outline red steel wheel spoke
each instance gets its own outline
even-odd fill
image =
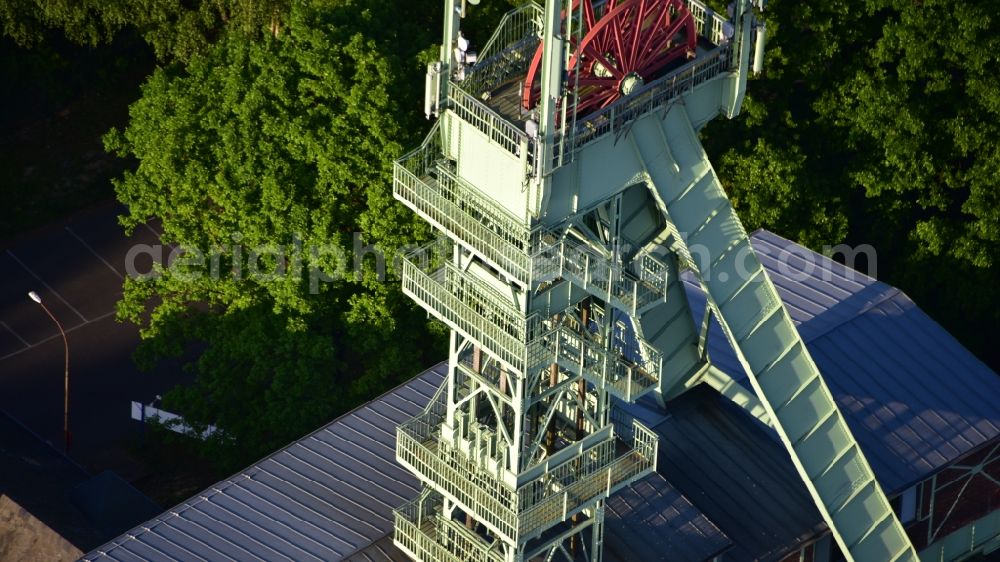
[[[612,78],[580,78],[578,82],[580,86],[591,86],[608,87],[612,88],[617,87],[618,81]]]
[[[664,75],[677,60],[682,60],[696,49],[697,41],[694,19],[684,0],[609,0],[598,10],[591,0],[574,0],[573,9],[582,14],[579,31],[584,35],[577,41],[578,32],[568,39],[572,52],[568,69],[572,74],[571,86],[576,87],[576,115],[583,115],[607,107],[638,88]],[[540,95],[541,55],[543,49],[540,45],[530,63],[522,92],[522,103],[525,109],[530,109],[536,105]]]
[[[669,19],[669,7],[661,5],[662,9],[656,16],[648,27],[644,31],[640,49],[641,53],[632,62],[633,66],[638,67],[644,66],[641,61],[647,57],[650,52],[658,52],[662,47],[663,43],[673,35],[665,31],[663,23],[665,19]]]
[[[589,29],[593,28],[596,23],[596,19],[595,14],[593,9],[593,5],[591,0],[582,0],[584,3],[584,11],[585,29],[589,30]]]
[[[650,61],[654,59],[660,54],[662,47],[650,51],[645,57],[640,58],[636,66],[640,68],[648,68]],[[665,42],[668,41],[678,33],[685,22],[685,18],[678,18],[665,34],[666,40]]]
[[[605,57],[589,46],[584,46],[584,53],[594,59],[607,69],[613,76],[620,79],[624,77],[625,73],[620,70],[610,63]]]
[[[635,20],[637,29],[635,33],[633,33],[633,39],[627,59],[627,68],[634,67],[636,62],[640,48],[640,38],[643,34],[642,25],[647,13],[645,12],[646,0],[639,0],[638,12]],[[646,44],[644,41],[642,45]]]
[[[613,37],[614,41],[616,62],[620,64],[624,64],[625,58],[625,53],[623,48],[621,32],[622,33],[621,27],[613,23],[609,26],[612,28]]]

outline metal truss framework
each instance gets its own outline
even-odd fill
[[[397,459],[424,483],[421,495],[395,512],[394,543],[415,560],[505,562],[539,559],[597,562],[601,559],[605,498],[657,469],[657,434],[618,407],[653,392],[663,402],[701,382],[709,383],[774,427],[847,560],[914,562],[917,556],[758,259],[700,144],[696,129],[720,114],[738,115],[754,49],[759,60],[764,38],[749,0],[738,0],[729,21],[696,0],[546,0],[545,8],[529,3],[509,13],[475,57],[457,27],[465,2],[445,0],[442,59],[428,66],[425,110],[439,118],[425,142],[394,165],[394,195],[439,231],[440,239],[408,255],[402,262],[403,291],[451,329],[448,377],[424,412],[397,428]],[[713,316],[734,349],[757,396],[750,395],[710,364],[704,339]],[[678,274],[688,268],[706,293],[706,313],[699,326],[694,323]],[[593,94],[607,74],[615,78],[616,93]],[[639,46],[641,37],[663,39],[664,45]],[[628,63],[646,74],[629,80]],[[662,33],[648,26],[672,25]]]

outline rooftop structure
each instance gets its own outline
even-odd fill
[[[895,288],[862,276],[768,232],[753,233],[751,241],[816,359],[879,479],[901,511],[901,498],[917,483],[921,497],[937,489],[941,499],[949,495],[948,481],[969,485],[954,509],[950,502],[938,507],[922,500],[906,526],[913,541],[921,541],[921,561],[948,561],[1000,545],[1000,486],[984,489],[979,484],[1000,477],[1000,400],[1000,379]],[[418,496],[419,481],[395,462],[397,425],[421,412],[448,373],[443,363],[89,553],[84,560],[407,560],[393,544],[393,508]],[[609,561],[664,560],[695,562],[719,558],[724,562],[793,560],[820,561],[832,551],[828,531],[774,431],[705,382],[661,408],[650,395],[628,409],[656,433],[660,441],[658,471],[619,491],[606,501],[604,556]],[[727,370],[733,352],[714,329],[707,344],[714,363]],[[961,468],[966,459],[992,452],[977,476]],[[688,295],[695,304],[701,288],[685,282]],[[927,528],[941,529],[932,542]]]
[[[424,484],[420,497],[400,510],[394,543],[416,560],[517,562],[534,558],[600,561],[606,498],[657,469],[658,435],[611,400],[632,403],[652,393],[661,405],[709,379],[775,429],[815,505],[848,561],[913,562],[918,557],[815,363],[755,253],[701,145],[697,129],[719,115],[738,115],[751,66],[760,69],[765,37],[756,17],[764,2],[734,1],[724,17],[695,0],[546,0],[544,7],[529,3],[508,13],[478,54],[459,28],[467,3],[445,0],[441,59],[429,66],[425,87],[427,115],[439,117],[425,143],[396,163],[394,195],[440,231],[442,240],[403,261],[403,291],[452,329],[448,376],[426,411],[401,427],[398,460]],[[721,328],[751,389],[743,391],[731,376],[712,365],[704,344],[712,321]],[[682,271],[704,290],[703,320],[693,319],[681,278]]]
[[[630,559],[827,559],[832,552],[851,562],[917,562],[917,551],[902,522],[920,521],[916,544],[943,557],[971,524],[972,544],[995,535],[992,480],[999,447],[987,450],[997,425],[979,419],[965,435],[964,456],[935,458],[935,450],[907,451],[908,431],[922,422],[891,403],[867,412],[875,392],[846,404],[826,380],[862,368],[822,370],[804,336],[799,329],[801,299],[786,304],[766,260],[746,235],[697,137],[699,128],[719,115],[734,118],[740,110],[749,71],[760,66],[764,33],[756,18],[764,3],[736,0],[722,17],[695,0],[546,0],[544,7],[529,3],[508,13],[478,53],[459,25],[472,2],[445,0],[441,59],[427,67],[426,112],[437,119],[423,144],[394,165],[394,195],[439,231],[440,239],[408,255],[401,265],[403,291],[451,329],[449,357],[443,369],[423,375],[419,400],[405,387],[358,411],[352,424],[314,434],[153,526],[164,530],[107,546],[106,556],[142,550],[158,557],[229,556],[303,559],[405,557],[438,562],[601,561],[604,557]],[[955,474],[901,493],[895,510],[854,431],[891,432],[893,449]],[[371,456],[365,436],[383,453],[393,451],[400,466],[376,475],[358,460],[357,470],[340,469],[353,449],[356,460]],[[854,282],[862,287],[837,303],[825,324],[851,319],[852,299],[874,299],[866,313],[889,303],[875,298],[878,285]],[[970,487],[987,502],[956,499]],[[972,411],[994,419],[987,407]]]

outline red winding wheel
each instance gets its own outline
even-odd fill
[[[582,38],[578,43],[574,37],[570,39],[574,52],[568,65],[571,85],[575,83],[574,68],[579,70],[578,114],[583,114],[610,104],[657,77],[669,63],[682,58],[692,58],[695,53],[697,37],[694,19],[683,0],[608,0],[598,18],[593,7],[592,0],[574,0],[574,12],[583,1],[584,24]],[[539,45],[530,64],[522,91],[522,103],[525,109],[531,109],[537,104],[540,93],[540,74],[543,46]]]

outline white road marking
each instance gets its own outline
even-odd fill
[[[7,250],[7,254],[19,264],[26,271],[42,284],[47,290],[53,294],[78,316],[82,319],[84,323],[88,322],[87,318],[84,316],[63,297],[49,285],[14,254],[11,250]]]
[[[62,337],[57,333],[30,345],[25,342],[26,347],[12,352],[0,357],[0,362],[53,340]],[[75,331],[89,324],[103,320],[115,314],[115,311],[111,311],[64,330],[67,334]]]
[[[18,334],[8,325],[4,322],[0,320],[0,324],[26,346],[30,348],[30,344],[25,340]]]
[[[120,279],[124,280],[124,277],[107,261],[98,253],[82,238],[70,229],[68,225],[64,228],[68,233],[78,240],[85,248],[105,265]]]
[[[143,223],[143,226],[156,236],[158,240],[160,239],[161,235],[162,234],[158,232],[154,229],[147,223]]]

